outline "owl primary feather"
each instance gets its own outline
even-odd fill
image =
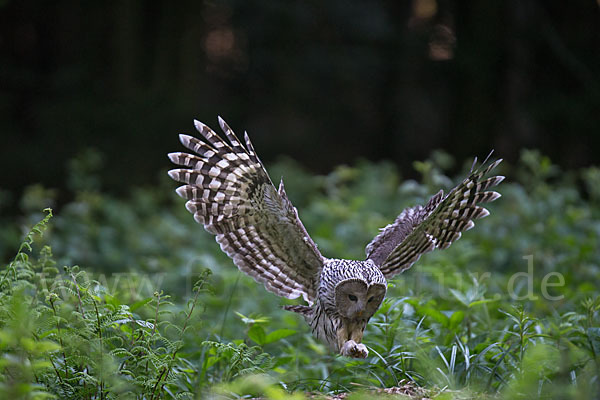
[[[473,227],[475,219],[486,217],[490,213],[478,204],[493,201],[500,197],[499,193],[487,189],[499,184],[504,176],[484,177],[502,161],[498,160],[475,169],[475,162],[468,177],[448,193],[438,192],[424,206],[420,205],[403,210],[393,223],[386,226],[366,247],[366,260],[362,261],[324,258],[308,234],[286,194],[282,180],[276,189],[246,134],[242,143],[222,118],[218,120],[226,141],[198,120],[194,123],[204,141],[188,135],[180,135],[180,142],[195,154],[177,152],[168,154],[171,161],[183,167],[169,171],[170,178],[185,184],[176,190],[177,194],[186,199],[186,207],[206,230],[216,236],[216,241],[239,269],[264,285],[266,289],[289,300],[302,296],[308,305],[297,305],[283,307],[302,315],[310,326],[314,335],[342,355],[367,358],[368,352],[362,341],[365,326],[381,304],[386,294],[387,280],[412,266],[421,255],[437,248],[444,249],[461,237],[461,233]]]

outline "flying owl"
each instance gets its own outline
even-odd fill
[[[368,355],[367,348],[361,343],[365,326],[380,306],[386,294],[387,280],[409,268],[424,254],[438,248],[444,249],[460,237],[461,233],[473,227],[475,219],[486,217],[490,213],[478,204],[493,201],[500,197],[499,193],[485,190],[501,183],[503,176],[484,177],[500,163],[501,159],[476,169],[474,163],[469,176],[446,195],[440,190],[423,206],[419,205],[403,210],[393,223],[386,226],[366,247],[366,261],[325,258],[320,252],[300,220],[296,209],[287,197],[282,180],[276,190],[245,132],[244,145],[220,116],[218,123],[226,136],[227,142],[201,122],[195,120],[195,126],[205,141],[183,134],[179,136],[181,143],[195,154],[176,152],[169,154],[170,161],[185,168],[169,170],[170,178],[185,184],[176,189],[177,194],[187,200],[186,208],[207,231],[215,236],[221,248],[233,261],[237,267],[275,294],[292,300],[301,296],[309,305],[291,305],[284,308],[302,315],[310,326],[313,334],[335,351],[345,356],[364,358]]]

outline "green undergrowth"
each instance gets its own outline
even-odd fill
[[[364,361],[336,356],[311,337],[308,326],[295,314],[282,311],[281,305],[301,302],[280,299],[237,271],[212,238],[196,224],[173,193],[173,184],[162,177],[154,188],[135,188],[125,200],[101,192],[101,158],[92,154],[70,162],[69,192],[74,198],[55,213],[37,211],[52,204],[58,191],[31,185],[20,202],[24,217],[2,219],[0,238],[0,354],[0,398],[113,399],[218,398],[261,397],[283,399],[351,392],[354,399],[373,398],[378,388],[410,386],[418,389],[411,398],[463,399],[498,398],[580,399],[596,397],[599,393],[600,347],[600,189],[599,168],[564,173],[536,151],[525,151],[516,166],[501,164],[498,171],[509,178],[497,189],[504,196],[487,207],[492,213],[448,249],[427,254],[411,269],[389,283],[387,299],[366,329],[364,342],[371,353]],[[272,177],[284,176],[287,191],[321,251],[325,256],[364,259],[364,246],[405,207],[427,201],[429,196],[458,182],[470,165],[456,166],[448,155],[436,152],[429,161],[414,163],[423,179],[402,181],[392,164],[360,162],[353,166],[341,166],[327,176],[311,176],[288,159],[270,167]],[[448,170],[459,171],[453,180],[446,175]]]

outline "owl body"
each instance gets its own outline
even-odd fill
[[[302,315],[311,328],[313,335],[344,356],[366,357],[368,352],[362,341],[364,330],[369,320],[380,306],[386,294],[387,280],[409,268],[424,254],[438,248],[444,249],[461,237],[462,232],[472,228],[476,219],[487,216],[489,212],[478,204],[496,200],[501,194],[485,190],[500,183],[505,178],[501,176],[483,178],[502,161],[496,161],[477,169],[473,167],[469,176],[447,194],[440,191],[423,206],[410,207],[402,211],[394,222],[385,227],[366,247],[366,261],[327,258],[322,255],[304,227],[286,193],[282,181],[276,190],[246,134],[244,145],[223,120],[219,118],[220,125],[228,141],[225,141],[203,123],[195,121],[196,128],[206,141],[201,141],[189,135],[180,135],[181,143],[195,153],[169,153],[171,161],[184,167],[168,171],[172,179],[185,183],[175,191],[187,200],[186,207],[206,230],[216,236],[216,240],[238,268],[264,285],[266,289],[280,296],[291,299],[302,297],[309,305],[291,305],[284,308]]]
[[[289,310],[298,312],[304,315],[311,328],[313,335],[325,343],[334,351],[341,351],[345,343],[351,340],[356,344],[360,344],[366,324],[379,307],[385,296],[387,285],[387,281],[379,269],[371,260],[363,261],[339,259],[326,259],[319,279],[318,297],[314,307],[309,309],[296,309],[292,307],[283,307]],[[359,351],[360,347],[347,345],[346,353]]]

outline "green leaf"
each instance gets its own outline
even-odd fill
[[[464,319],[466,314],[462,311],[455,311],[450,318],[449,323],[449,328],[453,330],[457,330],[456,329]]]
[[[263,344],[267,344],[272,343],[295,334],[296,332],[295,330],[289,329],[279,329],[269,333],[266,337]]]
[[[483,299],[481,300],[477,300],[472,302],[467,306],[469,307],[473,307],[477,305],[483,304],[490,303],[498,301],[497,299]]]
[[[265,317],[259,317],[255,318],[247,317],[242,314],[238,312],[235,312],[236,315],[241,318],[244,323],[248,325],[253,324],[264,324],[268,322],[269,322],[269,318]]]
[[[469,306],[469,302],[466,297],[463,293],[455,289],[450,288],[449,290],[456,299],[464,305],[467,306]]]
[[[265,345],[266,336],[264,328],[262,326],[255,324],[248,331],[248,337],[256,343],[261,346]]]
[[[133,312],[147,304],[151,302],[153,299],[154,298],[150,297],[138,301],[134,303],[130,306],[130,311],[132,311]]]
[[[417,307],[417,312],[421,314],[429,317],[435,321],[441,324],[445,327],[448,327],[449,323],[449,318],[445,315],[436,309],[431,307],[425,306]]]
[[[206,368],[209,368],[216,364],[219,361],[220,357],[216,356],[211,356],[206,359],[205,364]]]
[[[591,327],[587,329],[587,335],[589,339],[590,343],[593,348],[594,355],[595,354],[600,354],[600,327]]]

